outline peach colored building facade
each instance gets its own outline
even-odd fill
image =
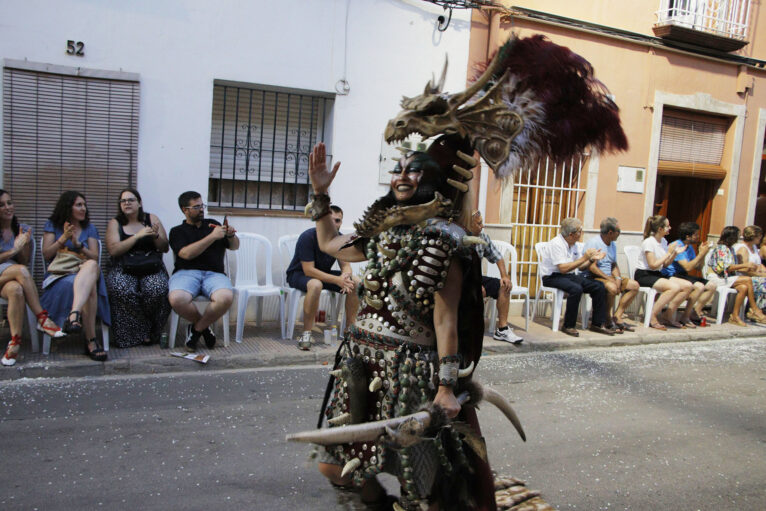
[[[699,221],[705,234],[716,236],[726,224],[742,227],[753,222],[761,175],[766,130],[766,33],[758,33],[760,27],[766,26],[766,11],[761,3],[749,0],[675,0],[676,4],[692,4],[701,9],[704,4],[736,4],[739,9],[748,8],[743,36],[730,37],[731,42],[747,42],[741,49],[729,53],[711,48],[727,38],[712,36],[712,41],[670,42],[655,35],[659,9],[673,7],[674,0],[635,0],[630,2],[572,1],[566,0],[504,1],[505,9],[473,11],[469,65],[485,61],[513,32],[523,37],[540,32],[559,45],[567,46],[591,62],[598,77],[609,89],[621,111],[621,119],[631,147],[626,152],[614,155],[591,155],[583,160],[578,180],[565,182],[559,198],[540,199],[541,187],[523,190],[524,180],[502,186],[486,173],[478,187],[480,208],[483,208],[490,233],[495,239],[509,240],[519,248],[521,261],[533,261],[530,251],[534,241],[544,241],[555,235],[556,214],[580,217],[583,221],[587,239],[588,232],[596,233],[603,217],[617,216],[624,234],[619,243],[638,244],[645,219],[655,213],[667,214],[672,225],[683,221]],[[712,160],[686,162],[665,161],[670,144],[663,129],[666,116],[688,117],[696,126],[709,126],[717,130],[718,152]],[[686,31],[694,35],[708,36],[704,27]],[[541,227],[531,231],[523,223],[538,223]],[[565,205],[561,193],[569,193],[570,197]],[[559,209],[539,215],[556,204]]]

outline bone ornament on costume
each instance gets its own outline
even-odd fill
[[[361,442],[370,442],[387,433],[390,435],[402,426],[412,428],[413,423],[419,425],[416,429],[422,434],[431,424],[433,411],[426,409],[410,415],[383,420],[340,427],[306,431],[287,435],[286,441],[313,443],[320,445],[331,445]],[[472,391],[473,397],[466,391],[456,397],[461,405],[471,401],[476,406],[483,400],[492,404],[500,410],[512,424],[522,439],[526,442],[526,436],[522,426],[515,412],[510,404],[501,394],[489,387],[481,387],[474,380]]]

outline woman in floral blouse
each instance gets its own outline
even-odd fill
[[[756,284],[753,277],[736,275],[738,271],[746,271],[752,263],[746,262],[738,265],[736,256],[732,247],[738,241],[740,232],[739,228],[735,226],[727,226],[722,231],[719,239],[719,243],[712,251],[707,263],[704,268],[705,278],[716,283],[720,286],[731,287],[737,291],[734,307],[728,322],[740,326],[745,326],[739,315],[745,296],[749,299],[749,311],[747,315],[749,319],[762,323],[766,323],[766,317],[759,306],[760,302],[766,304],[766,286],[760,281]]]

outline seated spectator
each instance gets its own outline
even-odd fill
[[[742,275],[755,276],[761,277],[766,276],[766,266],[763,265],[761,257],[759,253],[759,246],[763,237],[763,230],[756,225],[746,226],[742,233],[743,241],[735,244],[733,248],[737,257],[737,263],[742,264],[748,262],[754,264],[756,268],[750,267],[737,273]]]
[[[489,236],[483,232],[484,225],[481,212],[477,210],[473,213],[472,218],[471,232],[485,241],[487,245],[479,244],[474,245],[479,258],[485,258],[491,264],[496,264],[500,274],[500,279],[486,276],[482,276],[482,297],[490,296],[496,300],[497,315],[496,328],[493,334],[493,339],[518,344],[523,343],[523,338],[515,334],[507,323],[510,302],[511,284],[502,255],[493,244]]]
[[[112,267],[106,278],[112,312],[112,328],[116,344],[121,348],[157,344],[170,312],[170,305],[168,301],[168,273],[162,261],[162,253],[168,252],[168,240],[163,225],[157,217],[143,210],[141,196],[137,190],[128,187],[119,194],[117,215],[108,222],[106,237],[106,247],[113,260]]]
[[[205,206],[198,192],[188,191],[181,194],[178,199],[179,206],[186,218],[183,223],[172,228],[169,235],[169,243],[175,257],[175,269],[169,281],[169,302],[174,311],[189,322],[185,339],[186,351],[195,352],[201,335],[208,349],[213,349],[216,343],[216,338],[210,326],[228,310],[233,300],[233,289],[229,277],[225,274],[224,261],[227,249],[234,250],[239,249],[239,240],[233,227],[228,226],[225,220],[223,226],[215,220],[204,218]],[[202,315],[199,312],[192,299],[201,294],[211,301]]]
[[[593,313],[590,330],[607,335],[614,335],[615,331],[608,327],[606,321],[606,289],[602,283],[585,277],[575,271],[587,269],[592,263],[606,257],[605,253],[591,247],[580,254],[577,245],[582,233],[582,222],[575,218],[566,218],[561,222],[560,234],[547,243],[539,268],[544,286],[560,289],[568,294],[562,333],[576,337],[580,335],[575,328],[582,292],[588,293],[591,297],[593,305]]]
[[[686,247],[685,251],[678,254],[672,264],[662,269],[661,273],[665,278],[674,277],[686,280],[694,286],[692,292],[688,295],[686,309],[680,320],[682,324],[689,325],[688,320],[698,325],[703,314],[702,309],[711,302],[716,291],[717,285],[703,278],[690,275],[689,272],[695,270],[701,270],[706,256],[712,246],[712,243],[704,242],[700,244],[700,253],[696,254],[693,245],[700,242],[700,226],[693,222],[683,222],[679,227],[679,238],[678,243]]]
[[[727,226],[722,230],[719,240],[719,244],[715,246],[707,264],[704,268],[704,274],[707,279],[714,282],[719,286],[731,287],[737,291],[733,309],[728,323],[740,326],[746,326],[740,317],[740,312],[745,296],[749,299],[750,314],[747,316],[760,323],[766,323],[766,317],[757,304],[757,299],[754,292],[752,277],[736,275],[737,271],[746,271],[753,268],[753,263],[737,264],[737,258],[732,247],[739,239],[739,228],[735,226]]]
[[[680,241],[673,242],[669,247],[665,237],[670,231],[670,225],[666,216],[656,215],[647,219],[644,231],[644,240],[641,245],[641,251],[636,265],[635,280],[643,287],[652,287],[661,294],[656,298],[651,314],[650,327],[661,330],[667,330],[666,325],[676,328],[684,328],[685,324],[677,321],[675,317],[678,308],[693,290],[692,284],[686,280],[675,277],[664,277],[661,270],[671,265],[677,256],[687,249]],[[661,322],[659,317],[666,305],[667,309]]]
[[[36,286],[27,267],[31,254],[33,243],[31,228],[25,224],[20,224],[15,214],[14,204],[8,192],[0,189],[0,294],[7,302],[7,318],[11,335],[11,339],[0,362],[5,366],[15,365],[21,342],[21,338],[26,302],[37,318],[37,329],[53,337],[60,337],[64,335],[60,328],[48,317],[48,313],[41,306]]]
[[[354,276],[349,262],[339,261],[340,271],[331,269],[336,261],[334,257],[326,254],[319,249],[316,228],[310,228],[302,233],[299,237],[296,245],[295,253],[286,272],[288,285],[293,288],[298,289],[306,293],[304,300],[303,332],[297,346],[303,350],[309,350],[313,341],[312,330],[318,308],[321,291],[325,289],[335,292],[346,294],[345,308],[346,320],[346,325],[352,324],[359,307],[359,300],[355,291],[358,281]],[[340,207],[332,205],[330,214],[337,231],[342,226],[343,213]]]
[[[44,227],[42,253],[48,267],[42,284],[43,290],[41,305],[48,310],[51,318],[58,323],[63,322],[63,332],[70,334],[85,332],[85,352],[93,361],[105,361],[108,357],[101,341],[96,338],[95,325],[97,317],[106,325],[110,325],[110,310],[105,283],[98,263],[99,255],[99,235],[95,226],[90,223],[85,197],[77,191],[66,191],[59,198],[52,214]],[[72,258],[73,253],[81,259],[78,265],[60,269],[56,272],[48,272],[51,263],[56,259]]]
[[[614,315],[608,314],[607,325],[618,333],[626,331],[635,331],[632,327],[623,321],[625,310],[631,303],[638,293],[639,285],[635,280],[622,277],[617,263],[617,248],[616,241],[622,232],[617,219],[609,216],[600,223],[600,235],[592,237],[585,242],[584,249],[592,248],[604,253],[605,257],[590,264],[585,275],[588,278],[594,279],[604,284],[607,292],[607,312],[613,311],[616,296],[622,295]]]

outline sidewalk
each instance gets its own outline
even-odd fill
[[[158,345],[147,347],[142,346],[128,349],[110,348],[108,361],[104,363],[93,362],[83,354],[82,339],[78,337],[53,340],[49,356],[31,352],[29,341],[25,339],[16,365],[12,367],[0,367],[0,380],[24,378],[97,376],[120,374],[142,374],[244,368],[273,367],[291,365],[330,364],[335,352],[334,348],[320,344],[307,351],[298,350],[295,340],[280,340],[278,324],[272,323],[262,327],[246,326],[242,344],[234,342],[234,325],[231,326],[231,345],[223,348],[223,334],[217,330],[218,344],[214,350],[199,349],[199,353],[211,355],[206,365],[169,355],[171,351],[184,352],[181,334],[185,329],[180,327],[175,349],[160,349]],[[761,337],[766,341],[766,327],[750,324],[746,327],[715,325],[708,319],[709,327],[692,329],[669,329],[665,332],[644,328],[631,321],[635,326],[636,332],[610,336],[580,330],[580,337],[575,338],[550,330],[550,322],[546,317],[529,324],[529,332],[522,331],[524,320],[519,317],[511,317],[511,327],[525,339],[519,346],[493,340],[490,335],[484,337],[484,355],[574,349],[584,347],[604,347],[658,343],[714,340],[728,338]],[[7,339],[10,334],[0,330],[0,338]],[[315,333],[318,342],[322,336]]]

